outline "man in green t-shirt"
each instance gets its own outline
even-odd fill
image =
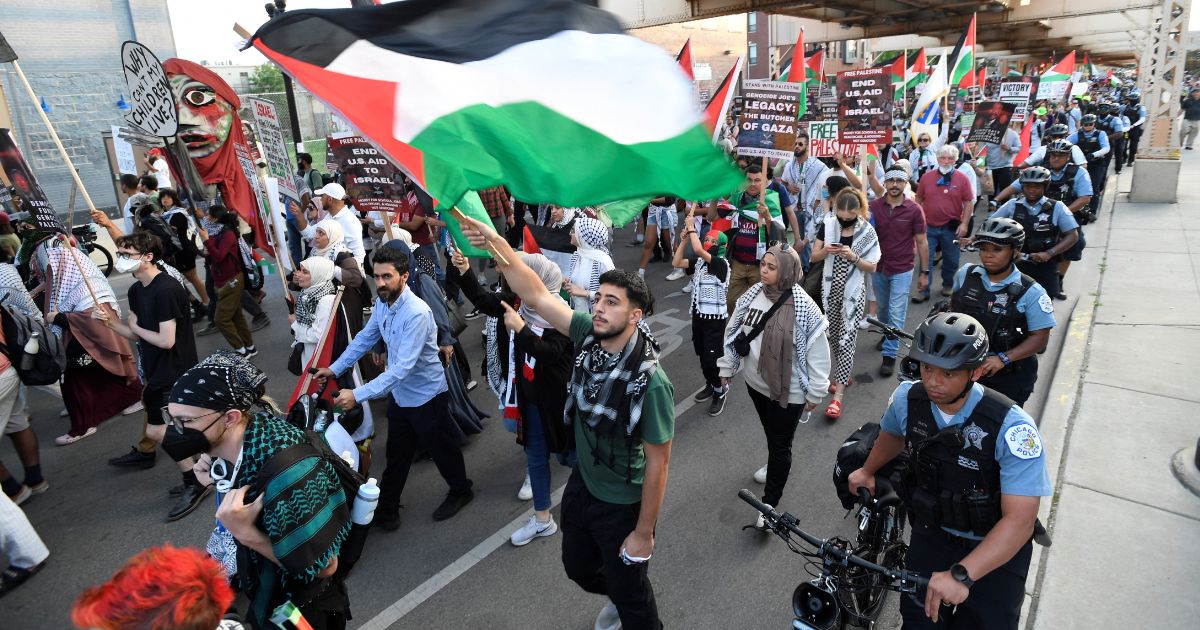
[[[595,628],[654,629],[662,627],[647,570],[654,546],[655,525],[664,498],[674,428],[673,387],[658,362],[659,347],[642,321],[654,304],[647,285],[637,274],[612,269],[600,276],[593,314],[576,312],[547,290],[538,277],[490,225],[466,219],[462,230],[476,247],[491,250],[511,290],[558,331],[568,331],[577,353],[563,419],[572,426],[578,460],[562,498],[563,565],[569,577],[586,591],[607,596],[610,600],[597,618]]]

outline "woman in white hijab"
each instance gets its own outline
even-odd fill
[[[333,313],[336,289],[332,281],[335,267],[333,262],[327,258],[314,256],[302,261],[294,276],[294,282],[302,289],[296,299],[295,314],[289,316],[292,331],[295,337],[295,344],[303,344],[301,365],[307,366],[320,340],[327,329]]]
[[[611,240],[608,227],[598,220],[584,216],[578,216],[575,220],[574,230],[571,237],[571,243],[577,248],[571,259],[563,284],[571,296],[571,305],[574,310],[591,313],[593,296],[598,288],[600,275],[615,268],[609,249]]]

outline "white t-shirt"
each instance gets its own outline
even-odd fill
[[[167,160],[159,158],[152,167],[156,177],[158,189],[172,188],[171,172]]]

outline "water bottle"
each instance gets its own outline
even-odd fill
[[[27,371],[33,369],[35,362],[35,356],[40,352],[39,331],[32,332],[23,349],[23,353],[20,363],[20,370]]]
[[[314,421],[312,430],[317,433],[323,433],[328,425],[329,419],[329,411],[321,409],[319,412]]]
[[[376,478],[370,478],[360,486],[353,504],[351,514],[352,522],[359,525],[369,525],[373,519],[373,515],[378,503],[380,492]]]

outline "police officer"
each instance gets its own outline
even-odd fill
[[[1032,418],[1007,398],[975,382],[988,356],[988,341],[982,325],[971,316],[941,312],[919,325],[909,357],[920,362],[921,380],[899,384],[881,421],[882,429],[863,467],[850,474],[848,485],[852,495],[862,486],[873,492],[875,472],[905,450],[911,457],[901,492],[914,522],[906,563],[908,570],[931,573],[923,607],[911,598],[900,598],[905,630],[964,628],[988,630],[1015,630],[1018,626],[1040,498],[1052,494],[1041,439]]]
[[[1098,117],[1094,114],[1084,114],[1081,118],[1081,130],[1069,136],[1067,140],[1077,146],[1082,152],[1087,162],[1087,170],[1092,185],[1093,193],[1087,207],[1088,222],[1095,221],[1106,180],[1107,162],[1111,149],[1107,133],[1097,128]]]
[[[1112,149],[1106,157],[1105,170],[1106,174],[1109,166],[1115,159],[1117,165],[1115,172],[1119,174],[1125,158],[1125,129],[1120,117],[1115,115],[1113,105],[1105,101],[1097,105],[1097,129],[1108,135],[1109,144]]]
[[[1030,166],[1041,165],[1045,161],[1047,153],[1047,147],[1056,140],[1065,139],[1070,135],[1067,125],[1059,123],[1049,127],[1041,144],[1038,148],[1032,151],[1025,161],[1017,167],[1023,169]],[[1082,166],[1087,165],[1087,160],[1080,148],[1075,148],[1071,154],[1071,163]]]
[[[1146,108],[1140,104],[1140,93],[1132,90],[1127,97],[1127,102],[1122,112],[1130,121],[1127,130],[1127,165],[1131,166],[1134,164],[1139,142],[1144,130],[1144,124],[1147,118]]]
[[[1051,181],[1051,172],[1043,167],[1032,167],[1022,172],[1018,182],[1013,183],[1021,192],[1021,197],[1010,200],[990,215],[988,219],[1011,218],[1023,226],[1025,239],[1022,250],[1024,254],[1017,265],[1022,272],[1029,275],[1052,296],[1060,294],[1060,278],[1056,264],[1059,257],[1076,245],[1079,239],[1079,226],[1066,204],[1049,196],[1047,188]],[[1072,166],[1086,177],[1086,172]],[[1065,153],[1061,158],[1065,163]]]
[[[955,275],[950,305],[952,311],[970,315],[982,324],[989,340],[990,352],[980,369],[980,383],[1008,397],[1022,407],[1033,392],[1038,368],[1037,354],[1045,349],[1051,329],[1056,325],[1051,299],[1040,285],[1016,268],[1016,262],[1021,253],[1025,239],[1024,229],[1020,223],[1008,218],[985,219],[970,244],[979,250],[981,265],[966,264]]]

